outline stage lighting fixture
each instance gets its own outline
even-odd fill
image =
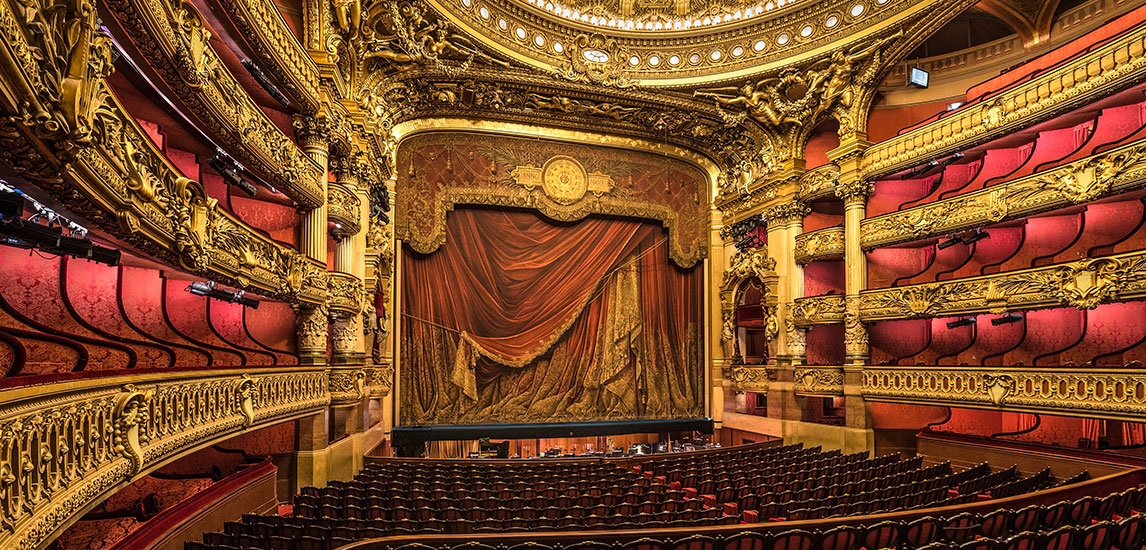
[[[948,248],[960,242],[960,240],[956,238],[953,238],[948,240],[940,242],[935,247],[940,250]]]
[[[41,247],[41,250],[47,253],[59,255],[64,255],[87,259],[92,251],[93,245],[90,240],[68,236],[61,236],[58,245],[53,247],[49,246]]]
[[[119,265],[121,258],[121,251],[117,249],[108,248],[97,245],[93,245],[90,255],[88,259],[95,262],[111,266],[115,266]]]
[[[977,231],[971,235],[962,238],[961,240],[963,244],[967,245],[971,244],[980,240],[986,239],[990,237],[990,233],[983,231]]]
[[[232,303],[238,303],[242,305],[254,309],[259,307],[259,301],[245,297],[245,292],[241,290],[233,292],[217,289],[213,281],[206,282],[192,282],[185,290],[192,294],[202,296]]]
[[[965,105],[965,102],[959,101],[960,102],[955,102],[947,104],[947,111],[953,111],[958,109]]]
[[[18,192],[0,191],[0,216],[5,217],[22,217],[24,209],[24,197]]]
[[[254,62],[249,59],[244,59],[240,62],[270,96],[285,107],[290,107],[290,101],[277,87]]]
[[[0,233],[6,237],[6,244],[24,248],[55,247],[59,246],[63,231],[58,227],[52,227],[27,220],[17,218],[4,222],[0,222]]]
[[[966,317],[953,321],[947,322],[947,328],[952,329],[965,326],[972,326],[976,324],[976,317]]]
[[[241,167],[220,149],[216,149],[216,154],[207,160],[207,164],[230,184],[236,186],[249,195],[253,196],[257,194],[257,187],[253,184],[245,180],[240,174]]]
[[[1016,313],[1012,313],[1001,317],[995,318],[991,320],[991,324],[994,326],[1019,322],[1023,321],[1023,315]]]

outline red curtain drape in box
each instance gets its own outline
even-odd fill
[[[635,220],[588,218],[575,223],[554,223],[531,212],[464,208],[448,214],[446,243],[431,255],[419,255],[407,249],[403,262],[401,384],[403,424],[437,424],[685,417],[702,415],[700,327],[702,272],[697,268],[682,270],[669,262],[664,230],[659,225]]]

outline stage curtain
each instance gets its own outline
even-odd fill
[[[680,269],[669,262],[664,229],[656,224],[633,220],[591,217],[572,224],[549,221],[532,212],[466,208],[448,214],[446,243],[429,256],[406,249],[403,264],[403,307],[401,360],[403,424],[455,424],[686,417],[701,415],[699,324],[702,274],[698,268]]]

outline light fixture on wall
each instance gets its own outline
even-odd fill
[[[967,326],[974,326],[976,323],[976,317],[972,316],[948,322],[946,328],[951,329]]]
[[[118,265],[121,254],[119,250],[95,245],[87,236],[87,229],[32,199],[5,183],[0,182],[0,244],[31,250],[35,249],[50,254],[86,259],[113,266]],[[30,204],[29,210],[36,210],[27,220],[22,218],[26,204]]]
[[[207,160],[207,164],[230,184],[239,188],[247,194],[251,196],[255,196],[258,190],[256,186],[243,178],[240,173],[244,169],[240,165],[219,148],[216,148],[216,154]]]
[[[991,324],[994,326],[999,326],[1004,324],[1008,324],[1020,322],[1024,320],[1023,315],[1018,313],[1010,313],[1008,314],[991,320]]]
[[[231,303],[238,303],[246,307],[257,309],[259,305],[259,301],[245,297],[245,291],[239,290],[232,292],[216,288],[214,280],[204,282],[192,282],[185,290],[189,293]]]
[[[977,230],[970,235],[961,238],[961,242],[966,245],[968,245],[981,240],[989,238],[991,236],[987,231]]]

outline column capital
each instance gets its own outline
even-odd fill
[[[786,226],[794,220],[801,220],[810,213],[810,207],[804,202],[798,199],[794,199],[789,202],[778,204],[764,210],[761,214],[770,230],[774,226],[781,227]]]
[[[840,146],[827,152],[828,158],[834,163],[841,166],[848,163],[858,163],[866,150],[872,143],[857,136],[855,139],[849,139],[841,142]]]
[[[334,120],[327,116],[321,115],[294,115],[292,123],[300,145],[305,149],[316,148],[327,149],[334,134],[336,124]]]
[[[835,189],[835,195],[847,204],[854,203],[864,203],[873,190],[873,184],[869,181],[864,180],[857,178],[847,178],[841,177],[837,183]]]
[[[329,160],[329,167],[333,174],[337,183],[353,188],[358,186],[369,179],[367,161],[363,152],[355,152],[348,154],[332,154]]]

